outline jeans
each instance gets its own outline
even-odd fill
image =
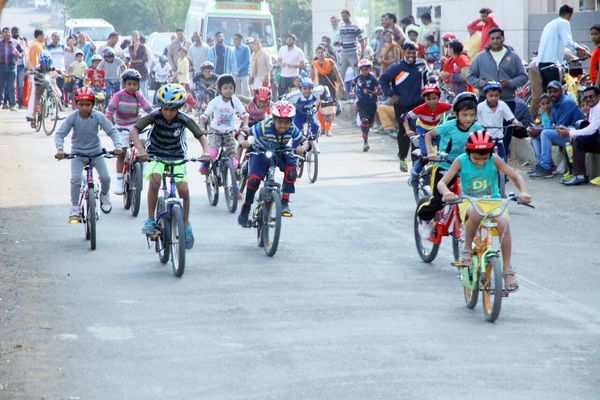
[[[536,136],[538,137],[532,137],[530,141],[536,160],[539,160],[541,155],[541,140],[540,136]]]
[[[406,160],[409,153],[411,144],[410,140],[406,134],[403,122],[406,115],[409,111],[413,109],[416,105],[414,105],[407,107],[396,104],[394,107],[399,130],[397,135],[398,153],[398,157],[402,160]]]
[[[595,134],[586,136],[577,136],[573,141],[573,175],[586,175],[586,168],[585,161],[586,153],[600,154],[600,132],[596,132]]]
[[[120,81],[116,80],[118,81],[106,81],[106,93],[105,104],[105,108],[107,108],[113,95],[120,90]]]
[[[16,80],[16,68],[14,64],[0,64],[0,104],[10,104],[10,106],[15,106],[16,102],[15,98],[16,92],[15,86]]]
[[[280,98],[286,95],[291,87],[293,86],[293,83],[295,79],[295,77],[283,77],[283,75],[280,79],[279,90],[279,96]]]
[[[75,158],[71,160],[71,178],[70,182],[71,186],[70,194],[72,206],[77,206],[79,202],[80,191],[82,180],[84,164],[84,160],[79,158]],[[93,159],[92,164],[99,176],[101,185],[101,194],[105,195],[109,193],[111,180],[109,172],[106,165],[105,159],[102,156],[97,158]]]
[[[358,63],[358,56],[356,52],[351,53],[346,54],[342,53],[339,62],[340,71],[341,75],[345,78],[348,67],[352,68],[354,77],[358,75],[357,67]]]
[[[249,76],[237,76],[235,77],[236,89],[236,94],[247,97],[251,95],[250,91],[249,82]]]
[[[19,105],[23,105],[24,95],[25,72],[25,68],[24,65],[17,65],[16,83],[17,95],[16,99]]]
[[[541,132],[540,139],[540,156],[538,160],[538,165],[546,170],[552,170],[554,166],[552,158],[552,145],[564,146],[570,141],[569,137],[564,137],[559,135],[555,129],[545,129]]]

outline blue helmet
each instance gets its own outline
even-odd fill
[[[179,84],[174,83],[170,83],[160,87],[157,93],[157,99],[159,104],[161,108],[170,109],[178,109],[182,107],[186,102],[187,98],[187,93],[185,87]]]
[[[500,92],[502,92],[502,87],[500,83],[496,81],[489,81],[483,88],[483,93],[484,95],[488,93],[488,92],[492,90],[496,90]]]
[[[303,78],[300,82],[300,87],[304,89],[304,88],[313,89],[314,85],[312,81],[311,80],[307,78]]]
[[[42,52],[39,59],[39,63],[41,68],[46,69],[51,69],[53,66],[53,61],[50,55],[46,52]]]

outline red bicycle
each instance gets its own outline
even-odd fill
[[[422,205],[428,202],[431,198],[423,198],[418,202],[414,220],[414,228],[415,242],[419,256],[426,263],[430,263],[434,261],[438,254],[441,243],[445,236],[452,236],[454,262],[458,262],[460,258],[460,254],[463,240],[462,235],[462,225],[457,204],[446,204],[443,209],[437,212],[432,221],[425,221],[419,218],[418,211]],[[457,178],[451,189],[455,193],[460,196],[461,191],[459,178]]]

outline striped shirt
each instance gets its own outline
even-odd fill
[[[137,91],[133,96],[124,89],[116,93],[111,100],[106,113],[107,118],[112,121],[114,116],[114,120],[117,126],[122,127],[132,127],[136,122],[138,118],[140,109],[141,108],[148,113],[152,110],[152,107],[148,101],[141,92]]]
[[[358,41],[362,41],[363,38],[361,29],[357,25],[349,23],[351,24],[343,24],[339,29],[339,35],[342,47],[342,53],[347,54],[356,53],[358,46]]]
[[[197,123],[189,116],[181,112],[178,113],[174,120],[168,122],[162,115],[160,109],[155,111],[141,118],[134,126],[140,131],[150,125],[154,125],[146,142],[146,149],[148,153],[164,160],[181,160],[186,157],[187,145],[185,131],[187,127],[198,140],[203,134]]]

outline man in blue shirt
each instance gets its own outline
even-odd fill
[[[561,82],[557,81],[553,81],[548,84],[547,91],[552,101],[551,116],[553,126],[557,128],[568,127],[574,126],[577,121],[585,118],[583,113],[578,107],[576,102],[569,96],[563,94]],[[563,136],[553,127],[548,129],[543,129],[540,136],[541,146],[541,152],[535,170],[530,173],[530,177],[544,177],[548,178],[553,176],[554,165],[552,158],[552,145],[565,146],[570,140],[569,136]]]
[[[237,71],[233,72],[238,90],[238,94],[244,96],[250,96],[249,81],[250,57],[250,50],[248,46],[243,43],[243,36],[239,33],[234,34],[234,48],[237,67]]]
[[[208,55],[208,60],[215,65],[215,72],[217,75],[228,74],[234,74],[237,70],[237,65],[235,52],[233,48],[225,44],[225,38],[223,32],[217,32],[215,35],[215,46],[210,49]]]

